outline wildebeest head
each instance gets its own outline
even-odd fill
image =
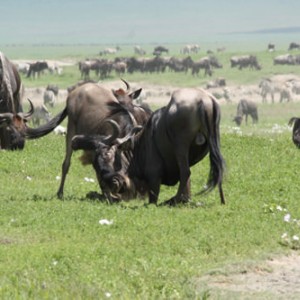
[[[240,126],[242,122],[243,118],[243,117],[238,115],[234,117],[233,120],[236,124],[238,126]]]
[[[3,142],[7,147],[2,148],[7,148],[13,150],[20,149],[24,149],[25,140],[25,136],[26,124],[34,112],[34,108],[32,102],[28,99],[30,104],[30,108],[29,112],[25,113],[20,112],[15,114],[8,112],[0,114],[0,129],[4,131],[3,136],[3,141],[1,141],[1,147]]]
[[[138,98],[142,90],[143,89],[139,89],[134,91],[130,93],[130,86],[126,81],[122,79],[126,86],[126,90],[121,89],[115,90],[112,91],[114,95],[118,100],[120,103],[128,106],[132,105],[132,100]]]
[[[100,187],[104,194],[110,201],[114,201],[124,199],[123,195],[124,191],[130,190],[129,185],[131,184],[128,178],[125,174],[128,164],[128,159],[123,152],[119,151],[120,144],[122,144],[128,140],[128,136],[132,136],[141,127],[134,128],[131,133],[127,136],[124,138],[119,138],[120,132],[119,124],[112,120],[107,121],[113,129],[113,133],[109,136],[97,135],[77,135],[72,138],[72,146],[73,150],[82,150],[95,151],[95,158],[93,164],[95,170],[98,178]]]
[[[288,124],[291,126],[294,124],[293,128],[292,137],[293,142],[296,146],[296,147],[300,148],[300,118],[294,117],[290,119]]]

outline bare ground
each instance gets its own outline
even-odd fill
[[[199,295],[207,295],[211,299],[300,299],[300,258],[299,253],[295,252],[288,256],[277,257],[258,264],[258,263],[247,266],[240,266],[236,265],[227,267],[228,270],[222,272],[213,272],[198,279],[196,284]]]

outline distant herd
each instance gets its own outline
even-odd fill
[[[47,106],[53,107],[58,91],[56,86],[50,85],[46,88],[43,107],[34,107],[29,99],[30,108],[27,114],[23,112],[21,97],[21,79],[17,67],[0,51],[0,149],[15,150],[24,148],[26,139],[35,139],[46,135],[55,130],[65,118],[69,118],[66,133],[66,152],[62,167],[62,174],[57,196],[62,199],[64,192],[64,185],[71,161],[72,152],[81,149],[85,151],[81,159],[84,164],[93,164],[102,194],[101,197],[111,202],[130,199],[147,195],[150,203],[157,204],[161,184],[173,186],[179,182],[177,194],[163,204],[172,205],[188,202],[191,198],[190,183],[191,167],[208,155],[210,164],[210,169],[206,187],[199,193],[205,193],[218,186],[221,204],[226,204],[222,186],[225,164],[220,148],[220,108],[217,100],[212,94],[201,88],[184,88],[174,91],[167,105],[153,112],[147,105],[136,105],[133,101],[141,94],[141,89],[132,91],[129,84],[123,81],[127,89],[109,90],[94,82],[87,80],[89,70],[97,70],[94,64],[102,65],[105,60],[89,61],[80,62],[79,66],[83,79],[69,89],[65,108],[52,118],[49,113],[44,124],[39,123],[38,113],[48,113]],[[115,60],[112,64],[123,75],[121,67],[124,62],[127,72],[162,72],[167,67],[175,72],[187,72],[190,68],[195,76],[203,68],[205,74],[211,75],[213,68],[222,68],[216,57],[209,55],[198,61],[194,61],[189,57],[183,59],[165,58],[160,54],[170,52],[163,46],[154,48],[154,58],[132,58]],[[237,113],[233,120],[239,127],[244,117],[247,124],[248,114],[254,123],[259,121],[256,103],[242,98],[237,107]],[[254,55],[247,56],[235,56],[230,59],[231,67],[260,69],[261,67]],[[300,118],[294,117],[288,122],[293,128],[293,143],[300,148]],[[28,77],[47,69],[47,63],[37,62],[29,66],[27,73]],[[283,64],[284,59],[290,64],[300,64],[299,56],[289,56],[274,58],[274,64]],[[262,96],[266,98],[267,94],[273,92],[271,82],[261,82]],[[197,53],[200,49],[196,44],[182,49],[183,54]],[[136,46],[135,53],[145,55],[144,49]],[[291,43],[290,50],[300,48],[299,44]],[[276,46],[268,44],[268,50],[273,52]],[[29,119],[33,119],[34,129],[28,125]],[[112,53],[105,51],[101,55]]]

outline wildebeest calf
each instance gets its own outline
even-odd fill
[[[244,114],[245,116],[245,121],[247,125],[248,114],[249,115],[252,117],[253,124],[258,122],[258,116],[257,105],[253,101],[244,99],[241,99],[238,104],[237,109],[237,114],[234,118],[233,121],[239,126],[241,125],[243,118]]]

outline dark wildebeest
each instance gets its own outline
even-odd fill
[[[299,50],[300,48],[300,44],[293,42],[291,42],[289,46],[288,51],[296,49]]]
[[[244,114],[245,116],[245,122],[247,126],[248,116],[249,114],[252,118],[253,124],[258,122],[258,117],[257,104],[252,101],[244,99],[241,99],[238,104],[237,109],[237,114],[234,118],[233,121],[239,126],[241,125],[243,118]]]
[[[295,125],[293,126],[292,137],[293,142],[296,146],[296,147],[300,148],[300,118],[296,117],[294,117],[290,119],[288,125],[289,123],[289,126]]]
[[[22,86],[20,76],[15,65],[0,51],[0,145],[1,149],[7,149],[12,150],[19,149],[23,149],[25,144],[24,131],[26,126],[26,122],[33,112],[33,107],[30,101],[31,109],[28,114],[24,114],[21,101],[21,88]]]
[[[269,43],[267,47],[269,53],[270,52],[274,52],[275,50],[275,44],[271,43]]]
[[[48,69],[48,65],[46,61],[38,61],[34,63],[30,63],[30,66],[27,75],[27,77],[33,76],[34,78],[37,73],[38,78],[40,76],[41,72],[42,72],[47,69]]]
[[[248,67],[251,69],[261,70],[261,67],[257,60],[257,57],[253,55],[244,55],[242,56],[234,56],[230,58],[231,67],[238,67],[240,71],[241,70],[244,68]]]
[[[169,53],[169,49],[163,46],[158,46],[154,48],[153,55],[158,56],[160,56],[163,52],[168,53]]]
[[[207,75],[212,76],[212,70],[210,60],[208,57],[204,57],[197,61],[192,63],[191,66],[192,75],[197,75],[198,77],[200,69],[204,69],[204,73],[205,77]]]
[[[109,135],[111,131],[111,127],[104,122],[108,118],[115,120],[120,126],[123,135],[127,134],[133,126],[144,124],[150,115],[150,112],[146,111],[140,107],[133,105],[132,100],[138,97],[142,89],[130,93],[121,89],[114,91],[109,90],[95,83],[87,83],[78,86],[69,93],[66,102],[66,107],[57,115],[47,123],[37,128],[28,128],[26,132],[26,137],[30,139],[39,138],[46,135],[52,131],[68,116],[67,132],[66,137],[66,152],[64,161],[62,167],[62,171],[61,182],[57,194],[59,198],[63,197],[64,184],[70,165],[72,153],[71,140],[77,134],[92,134]],[[83,163],[88,164],[92,163],[94,153],[86,153],[82,158]],[[97,178],[101,188],[101,178]],[[127,84],[128,90],[130,85]]]
[[[220,108],[216,100],[213,96],[202,89],[192,88],[185,88],[174,92],[168,105],[154,112],[140,133],[135,134],[129,133],[125,138],[110,138],[109,144],[98,136],[79,135],[74,137],[72,143],[73,149],[95,150],[97,154],[94,163],[102,177],[107,191],[119,196],[120,199],[129,199],[138,195],[148,193],[150,203],[157,204],[161,184],[172,186],[179,182],[177,194],[165,203],[172,205],[187,202],[190,198],[190,167],[200,161],[209,153],[210,163],[210,171],[207,184],[202,192],[209,191],[218,185],[222,204],[226,204],[222,188],[222,184],[224,168],[224,161],[220,151],[220,136],[219,132],[220,114]],[[120,160],[120,154],[127,158],[126,165],[118,172],[114,167],[115,160]],[[116,133],[114,137],[118,137],[118,126],[114,125]]]

